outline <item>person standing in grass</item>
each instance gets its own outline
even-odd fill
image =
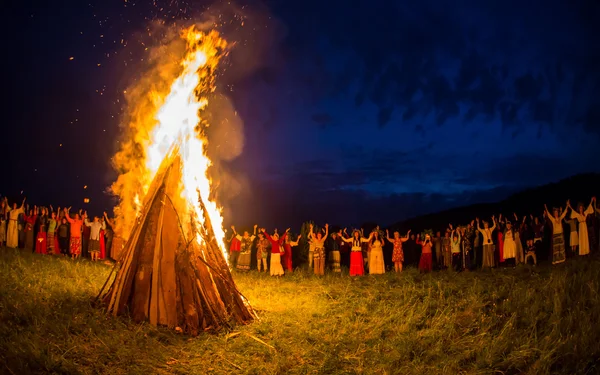
[[[41,208],[41,215],[37,218],[36,222],[37,232],[35,248],[35,252],[39,254],[47,254],[47,233],[48,217],[46,208]]]
[[[433,268],[432,257],[432,246],[433,246],[430,233],[427,233],[423,236],[424,240],[422,244],[422,250],[420,259],[419,264],[419,271],[422,273],[426,273],[431,272]]]
[[[385,264],[383,254],[383,239],[381,235],[378,227],[376,227],[371,236],[371,240],[369,243],[370,247],[369,262],[368,260],[369,268],[369,275],[380,274],[385,274]]]
[[[495,216],[492,216],[493,225],[490,229],[489,223],[485,221],[483,223],[484,227],[483,230],[480,226],[480,222],[479,218],[476,218],[477,226],[478,231],[482,234],[483,248],[482,268],[491,268],[495,267],[494,245],[492,240],[492,236],[493,232],[496,228]]]
[[[280,238],[276,228],[272,236],[268,234],[264,228],[261,231],[265,236],[267,240],[271,243],[270,273],[271,276],[284,276],[284,270],[281,263],[281,255],[282,245],[290,230],[289,227],[286,231],[282,237]]]
[[[578,241],[579,247],[579,256],[590,254],[590,243],[588,233],[587,223],[587,219],[588,215],[592,215],[594,213],[594,209],[593,205],[595,201],[595,197],[593,197],[588,207],[584,211],[584,206],[581,202],[578,206],[578,210],[576,211],[567,203],[572,212],[571,215],[571,219],[574,219],[578,221],[579,225]]]
[[[455,271],[460,271],[460,260],[461,250],[460,246],[462,237],[459,230],[454,230],[452,225],[450,225],[450,229],[452,230],[451,235],[451,262],[452,266]]]
[[[258,272],[262,272],[263,268],[265,273],[268,271],[267,262],[268,250],[269,242],[261,231],[258,234],[258,240],[256,245],[257,253],[256,251],[257,266]]]
[[[234,226],[231,226],[232,230],[232,236],[230,242],[230,246],[229,253],[230,263],[232,268],[236,268],[238,263],[238,259],[240,255],[241,245],[241,241],[237,238]]]
[[[373,235],[371,232],[371,237],[367,238],[363,238],[361,230],[355,229],[352,233],[352,237],[348,238],[342,237],[341,239],[345,242],[351,244],[350,265],[350,271],[349,269],[350,276],[360,276],[364,275],[364,267],[362,251],[362,243],[368,243]]]
[[[330,255],[330,267],[334,273],[341,273],[341,264],[340,266],[341,259],[341,255],[340,250],[342,241],[341,240],[341,229],[339,233],[333,232],[331,238],[332,239],[331,243],[332,245]]]
[[[240,250],[239,257],[236,263],[236,269],[243,271],[249,271],[251,264],[251,248],[255,238],[258,225],[255,225],[253,234],[254,235],[250,236],[248,231],[244,231],[243,236],[238,235],[234,226],[231,227],[234,235],[240,243]]]
[[[48,220],[47,233],[47,252],[50,254],[58,254],[61,252],[56,245],[55,233],[57,226],[56,213],[52,209],[52,205],[50,213]]]
[[[397,230],[394,233],[394,239],[390,238],[389,234],[389,230],[386,230],[386,237],[389,242],[393,245],[392,262],[394,263],[394,268],[395,272],[402,272],[403,268],[404,256],[402,245],[405,242],[410,238],[410,234],[411,230],[408,231],[406,236],[402,238]]]
[[[554,207],[553,214],[549,213],[546,203],[544,206],[545,210],[545,214],[548,219],[552,224],[552,264],[558,264],[563,262],[566,260],[564,238],[563,233],[562,222],[567,213],[567,209],[561,212],[559,212],[563,209],[555,208]],[[570,202],[567,200],[567,208]]]
[[[289,272],[293,272],[293,256],[292,247],[298,246],[298,242],[301,237],[301,235],[298,236],[297,241],[291,241],[291,237],[289,233],[285,237],[284,245],[283,243],[284,251],[284,261],[282,265],[285,271]]]
[[[25,250],[30,250],[31,252],[35,252],[36,248],[35,249],[34,232],[34,228],[37,218],[37,206],[34,206],[34,209],[29,209],[28,214],[24,216],[25,226],[25,247],[24,245]]]
[[[314,244],[313,262],[314,264],[314,274],[323,276],[325,272],[325,248],[324,244],[328,236],[328,224],[325,224],[325,233],[324,235],[319,231],[315,234],[313,230],[314,226],[311,223],[309,227],[310,232],[311,240]]]
[[[99,259],[100,249],[100,232],[106,228],[105,222],[100,220],[98,216],[93,217],[93,222],[90,222],[87,217],[87,213],[84,213],[84,223],[86,227],[90,228],[89,232],[90,236],[88,244],[88,248],[92,261],[96,261]]]
[[[69,246],[70,252],[72,259],[78,259],[81,254],[81,237],[83,222],[79,213],[76,213],[74,218],[71,218],[70,213],[70,207],[65,209],[65,219],[69,222],[70,226],[70,239]]]
[[[61,255],[69,255],[69,227],[67,221],[67,219],[63,216],[61,220],[57,230],[58,240]]]

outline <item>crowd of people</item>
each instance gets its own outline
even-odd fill
[[[93,262],[111,257],[111,250],[118,251],[117,247],[122,247],[122,243],[114,236],[113,223],[106,213],[101,216],[88,217],[87,212],[83,210],[73,213],[70,208],[64,208],[58,207],[56,211],[51,205],[48,207],[28,206],[25,199],[19,204],[15,202],[11,207],[6,197],[0,201],[0,247],[18,248],[42,254],[67,256],[76,259],[82,257],[89,257]]]
[[[320,229],[312,224],[307,225],[303,234],[293,235],[288,227],[282,235],[275,229],[272,234],[255,225],[252,231],[245,230],[240,235],[232,225],[232,235],[225,239],[229,244],[229,261],[231,268],[240,271],[250,271],[254,265],[259,272],[268,272],[273,276],[281,276],[299,266],[304,258],[316,275],[324,275],[327,269],[336,274],[347,268],[350,275],[382,274],[389,270],[401,272],[405,266],[416,265],[421,272],[446,269],[459,271],[510,266],[530,263],[536,266],[539,259],[550,259],[553,264],[563,263],[568,257],[585,256],[599,249],[599,220],[595,216],[600,213],[595,196],[588,205],[580,204],[574,209],[568,200],[564,207],[557,207],[551,211],[545,206],[543,216],[525,215],[521,217],[515,214],[510,217],[499,215],[487,220],[476,218],[463,225],[447,227],[434,233],[431,229],[415,234],[409,230],[403,235],[398,231],[383,230],[376,226],[366,235],[363,229],[331,229],[327,223]],[[0,247],[19,248],[37,253],[68,256],[74,259],[87,256],[93,261],[109,258],[116,259],[123,248],[123,240],[114,234],[114,222],[105,214],[90,218],[84,210],[73,213],[70,208],[28,206],[26,200],[11,205],[5,197],[0,202]]]
[[[575,209],[568,200],[564,207],[557,207],[550,210],[545,205],[543,216],[526,215],[519,217],[516,213],[509,217],[498,215],[486,220],[475,218],[470,222],[456,227],[451,224],[434,234],[431,229],[415,234],[408,230],[405,235],[376,227],[366,236],[364,229],[354,229],[350,232],[341,228],[331,231],[328,223],[319,229],[309,223],[304,240],[302,234],[293,237],[289,228],[281,235],[276,228],[271,235],[266,230],[255,225],[252,233],[246,230],[240,235],[232,225],[232,235],[228,238],[230,266],[237,271],[250,271],[255,256],[258,272],[269,272],[273,276],[283,276],[285,272],[292,272],[299,262],[294,252],[307,252],[308,267],[314,269],[314,274],[323,275],[327,267],[334,273],[341,273],[343,268],[347,268],[350,275],[383,274],[388,268],[400,273],[406,265],[416,265],[421,272],[430,272],[435,269],[452,269],[460,271],[511,266],[530,263],[535,266],[540,259],[548,259],[554,264],[563,263],[568,257],[587,256],[592,250],[599,251],[599,222],[595,216],[600,213],[594,196],[589,205],[579,204]]]

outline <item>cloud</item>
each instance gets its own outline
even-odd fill
[[[399,113],[405,121],[434,112],[434,122],[441,127],[450,119],[489,121],[500,117],[504,128],[522,127],[533,121],[551,129],[560,124],[565,127],[576,124],[589,132],[600,132],[600,71],[596,68],[600,62],[600,46],[591,35],[600,34],[600,25],[590,21],[592,14],[600,15],[597,5],[538,1],[526,7],[515,1],[504,2],[496,1],[486,2],[466,1],[459,3],[436,0],[426,0],[409,6],[385,0],[377,8],[368,1],[357,1],[344,17],[339,17],[339,3],[319,4],[320,12],[310,15],[310,21],[303,17],[301,9],[289,4],[284,17],[289,26],[289,55],[290,70],[301,67],[315,85],[307,89],[317,96],[347,95],[351,92],[357,107],[368,101],[378,107],[373,120],[379,127],[388,126],[392,121],[392,114]],[[318,54],[318,65],[313,61]]]

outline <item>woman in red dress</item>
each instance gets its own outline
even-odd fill
[[[340,238],[345,242],[351,244],[350,267],[350,276],[360,276],[364,275],[364,267],[362,249],[362,244],[370,241],[373,235],[373,231],[369,238],[364,238],[359,230],[355,229],[353,233],[351,238]]]
[[[427,273],[432,271],[432,247],[431,234],[426,232],[425,238],[422,244],[422,249],[421,256],[419,264],[419,271],[422,273]]]
[[[501,213],[499,216],[498,222],[498,226],[497,230],[498,230],[497,236],[498,240],[498,260],[498,264],[503,263],[504,263],[504,254],[503,250],[504,246],[504,240],[503,235],[505,227],[504,221]]]
[[[386,236],[388,241],[393,244],[392,260],[394,264],[395,272],[402,272],[403,265],[404,259],[404,254],[402,246],[403,242],[406,242],[410,238],[410,234],[411,230],[408,231],[407,235],[402,239],[399,232],[394,232],[394,239],[390,238],[389,234],[389,230],[386,230]]]

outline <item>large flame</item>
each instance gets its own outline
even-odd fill
[[[182,159],[182,174],[181,193],[187,205],[185,218],[190,216],[202,226],[204,216],[197,200],[202,200],[212,224],[216,240],[225,255],[223,221],[220,208],[212,198],[211,181],[208,172],[211,162],[206,153],[208,141],[203,131],[204,126],[208,126],[201,117],[202,110],[208,105],[207,94],[215,90],[215,71],[227,43],[215,30],[205,34],[192,26],[181,33],[181,38],[186,42],[185,55],[177,67],[161,66],[158,74],[154,74],[154,80],[170,81],[167,86],[162,82],[151,82],[151,91],[144,93],[148,85],[139,83],[137,97],[145,100],[132,101],[130,111],[129,127],[131,139],[124,143],[115,158],[115,163],[122,172],[112,190],[120,196],[121,202],[116,210],[117,222],[117,229],[123,237],[127,237],[141,208],[140,197],[145,196],[152,181],[163,161],[173,149],[177,149]],[[198,233],[197,240],[202,241]]]

